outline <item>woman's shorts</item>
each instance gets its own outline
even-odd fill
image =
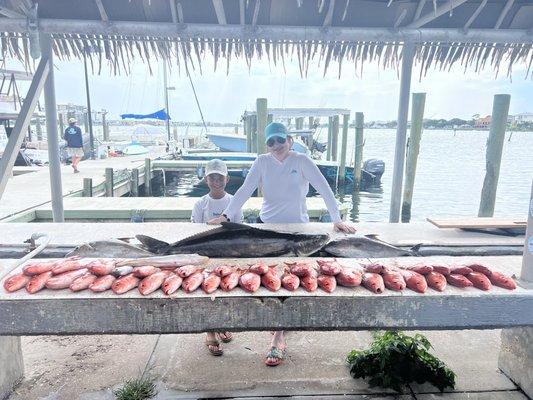
[[[70,157],[74,157],[74,156],[78,157],[82,157],[84,156],[84,152],[82,148],[67,147],[66,150],[68,156]]]

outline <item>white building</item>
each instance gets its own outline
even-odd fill
[[[514,121],[518,124],[520,123],[533,122],[533,113],[519,113],[521,114],[516,114],[514,117]]]

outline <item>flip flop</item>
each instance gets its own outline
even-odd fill
[[[222,342],[227,343],[231,342],[233,339],[233,334],[230,332],[218,332],[217,334],[219,338]]]
[[[276,366],[282,363],[285,353],[285,349],[282,350],[277,347],[273,346],[267,354],[266,356],[265,363],[268,366]],[[275,359],[275,361],[268,361],[269,357]]]
[[[207,347],[210,353],[214,356],[219,356],[223,355],[223,350],[220,346],[220,342],[219,344],[218,340],[205,340],[206,347]],[[216,349],[212,348],[214,347],[218,348]]]

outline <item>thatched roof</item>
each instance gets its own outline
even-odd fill
[[[229,71],[232,59],[243,58],[251,68],[254,58],[283,65],[287,59],[297,59],[303,77],[314,60],[326,72],[333,61],[337,62],[339,74],[342,68],[352,69],[356,74],[362,73],[365,63],[376,62],[382,67],[398,69],[405,43],[416,45],[416,62],[421,77],[430,69],[449,70],[454,64],[478,71],[489,68],[497,73],[501,70],[510,76],[514,64],[526,65],[526,77],[532,76],[533,50],[533,6],[529,0],[254,0],[47,0],[38,3],[39,31],[53,35],[55,55],[61,59],[81,58],[86,54],[95,70],[99,72],[103,63],[109,63],[114,73],[129,72],[131,64],[140,60],[149,64],[158,59],[165,59],[170,67],[200,69],[207,53],[213,56],[216,68],[221,65]],[[32,0],[5,0],[11,2],[10,8],[0,7],[0,13],[7,16],[0,19],[0,38],[3,56],[19,59],[31,67],[27,22],[23,16],[29,13]]]

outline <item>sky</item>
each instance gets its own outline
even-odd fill
[[[309,107],[347,108],[352,111],[352,119],[356,111],[365,113],[365,121],[380,120],[395,120],[397,116],[399,91],[399,78],[396,71],[383,69],[374,64],[366,64],[362,73],[356,75],[349,62],[343,62],[342,76],[338,77],[338,65],[332,63],[324,77],[322,65],[315,63],[310,65],[307,78],[300,77],[297,59],[286,61],[285,67],[271,65],[265,60],[253,60],[250,71],[244,60],[233,60],[228,74],[225,61],[221,59],[215,72],[212,58],[206,56],[202,65],[202,74],[192,70],[191,77],[206,121],[237,123],[245,110],[254,110],[256,98],[262,97],[267,98],[269,107]],[[456,66],[449,72],[430,71],[420,79],[417,65],[413,69],[411,92],[426,92],[425,118],[457,118],[471,119],[474,114],[490,115],[494,94],[506,93],[511,95],[510,114],[533,112],[533,78],[525,79],[525,65],[515,65],[511,80],[502,73],[497,77],[488,69],[480,73],[465,70],[460,66]],[[89,66],[89,78],[92,108],[96,110],[105,109],[109,112],[108,119],[118,119],[121,113],[148,114],[164,108],[163,81],[163,65],[152,61],[152,76],[147,65],[138,60],[130,75],[114,76],[105,65],[100,74],[92,73]],[[55,59],[56,100],[58,104],[72,103],[86,105],[83,61],[60,61]],[[169,91],[169,112],[173,121],[197,122],[201,120],[189,79],[175,68],[169,72],[168,86],[176,88]],[[16,61],[11,61],[7,67],[22,69]]]

